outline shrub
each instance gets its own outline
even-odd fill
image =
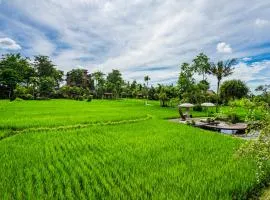
[[[37,97],[36,100],[50,100],[50,98],[46,97]]]
[[[82,96],[78,96],[76,99],[76,100],[81,101],[85,100],[84,99],[84,97]]]
[[[257,165],[257,169],[256,174],[258,183],[263,182],[261,183],[265,183],[269,182],[270,168],[270,109],[268,104],[265,104],[261,102],[257,102],[256,105],[256,109],[260,109],[263,114],[262,119],[258,122],[253,122],[247,130],[250,133],[259,131],[260,132],[258,138],[255,140],[251,140],[248,142],[243,144],[240,149],[238,153],[239,155],[246,156],[251,156],[256,159],[255,160]],[[253,118],[250,119],[253,120]]]
[[[177,97],[178,98],[173,98],[169,100],[170,107],[177,107],[179,103],[179,98]]]
[[[193,107],[193,111],[203,112],[202,111],[203,109],[201,105],[196,105]]]
[[[33,100],[34,99],[33,95],[29,94],[27,94],[23,96],[23,99],[26,100]]]
[[[214,119],[217,120],[224,121],[228,121],[228,116],[226,114],[222,113],[214,113]]]
[[[17,97],[13,100],[16,101],[22,101],[24,100],[18,97]]]
[[[87,102],[91,102],[93,98],[93,95],[89,95],[87,99]]]
[[[232,107],[243,107],[247,108],[245,107],[253,108],[255,105],[252,101],[246,98],[241,98],[243,99],[232,100],[234,101],[229,101],[228,105]]]
[[[228,116],[229,121],[234,124],[240,122],[240,120],[239,116],[235,113],[230,113]]]

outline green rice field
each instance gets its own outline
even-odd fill
[[[16,101],[12,102],[1,100],[0,108],[0,199],[246,199],[251,191],[257,186],[255,164],[252,159],[236,157],[235,153],[244,140],[168,121],[167,118],[174,118],[178,116],[177,110],[172,108],[160,108],[158,102],[150,102],[151,106],[145,106],[144,101],[136,100],[117,100],[113,101],[101,100],[95,100],[91,102],[67,100],[29,101]]]

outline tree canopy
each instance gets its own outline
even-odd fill
[[[230,100],[233,100],[242,98],[247,96],[249,91],[249,89],[245,83],[243,81],[239,80],[228,80],[223,83],[220,88],[220,95],[222,100],[226,103]]]

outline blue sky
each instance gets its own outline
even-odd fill
[[[136,79],[142,82],[144,75],[150,75],[152,85],[158,82],[167,84],[176,83],[179,72],[179,65],[183,62],[191,62],[194,57],[201,52],[206,53],[214,62],[231,58],[238,58],[240,62],[235,68],[235,72],[229,79],[236,78],[244,80],[252,89],[261,84],[270,84],[270,0],[237,0],[232,2],[225,0],[210,1],[204,0],[135,0],[131,1],[121,0],[44,0],[40,1],[32,0],[0,0],[0,53],[18,52],[31,58],[36,54],[49,55],[58,67],[66,72],[73,68],[85,68],[92,72],[98,70],[108,72],[112,69],[120,69],[125,79],[130,80]],[[217,80],[209,75],[208,79],[211,83],[211,87],[215,89]]]

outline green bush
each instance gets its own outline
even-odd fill
[[[37,97],[36,100],[50,100],[50,98],[46,97]]]
[[[89,95],[87,99],[87,102],[91,102],[93,98],[93,95]]]
[[[23,99],[26,100],[33,100],[34,99],[33,95],[29,94],[27,94],[23,96]]]
[[[23,101],[23,99],[18,97],[17,97],[13,100],[16,101]]]
[[[85,100],[84,99],[84,97],[82,96],[78,96],[76,99],[76,100],[81,101]]]
[[[230,122],[234,124],[240,122],[240,117],[235,113],[230,113],[229,115],[228,113],[228,118]]]
[[[201,105],[195,105],[193,108],[194,111],[202,112],[203,109]]]
[[[224,121],[228,121],[228,115],[227,115],[223,113],[214,113],[214,119],[217,120]]]

